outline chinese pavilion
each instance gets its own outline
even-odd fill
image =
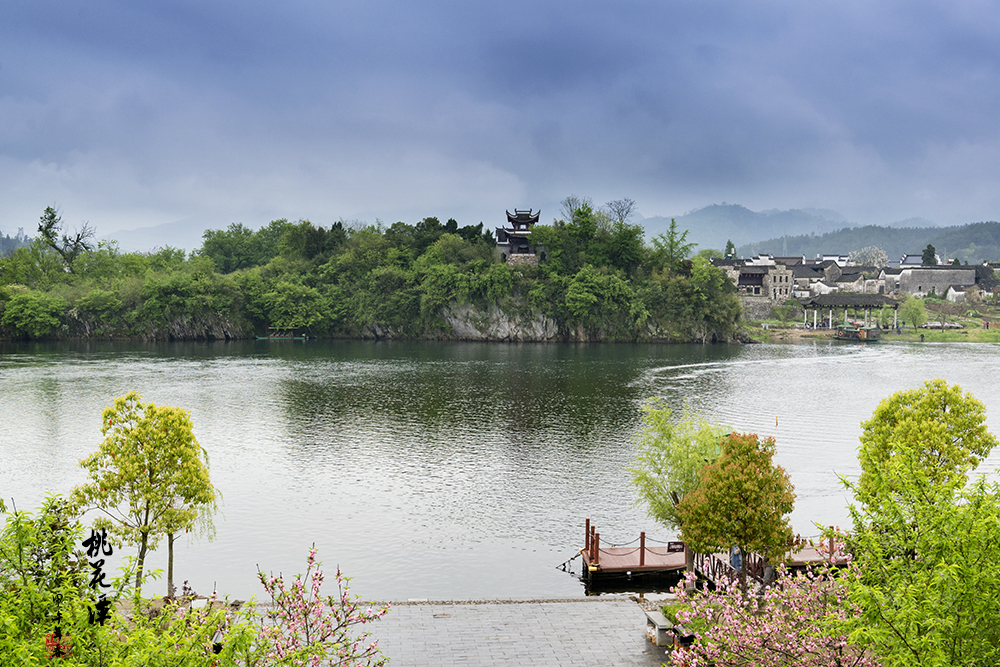
[[[539,221],[540,211],[533,213],[531,209],[525,210],[516,209],[513,215],[507,210],[507,218],[508,226],[496,228],[497,249],[501,256],[501,260],[512,264],[517,263],[537,265],[538,259],[535,246],[531,240],[531,227]]]

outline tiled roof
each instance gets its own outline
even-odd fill
[[[900,302],[885,296],[876,294],[840,293],[820,295],[809,299],[800,299],[799,302],[804,306],[831,307],[880,307],[887,305],[894,308],[899,306]]]

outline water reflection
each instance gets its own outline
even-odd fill
[[[836,474],[857,475],[855,452],[861,422],[887,394],[937,376],[961,385],[987,404],[991,429],[998,432],[997,345],[893,345],[863,347],[818,343],[791,346],[519,345],[331,341],[287,342],[250,341],[237,343],[0,345],[0,405],[17,419],[0,420],[1,491],[23,507],[38,506],[46,491],[64,492],[84,479],[75,464],[99,443],[100,410],[132,388],[154,403],[183,406],[192,412],[196,435],[210,453],[212,478],[224,495],[223,514],[217,518],[218,540],[178,552],[179,580],[189,578],[198,590],[218,589],[243,598],[256,592],[254,569],[298,572],[308,546],[315,541],[328,565],[341,564],[362,594],[383,598],[434,597],[478,598],[581,595],[581,586],[556,568],[580,547],[584,517],[602,527],[602,543],[629,542],[644,529],[650,539],[671,539],[635,506],[626,471],[643,399],[658,394],[679,410],[685,401],[717,421],[777,439],[777,460],[789,470],[798,496],[793,522],[798,533],[815,534],[812,523],[844,524],[847,500]],[[163,566],[164,553],[156,552],[151,566]],[[982,468],[996,470],[996,454]]]

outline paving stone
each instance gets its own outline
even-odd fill
[[[667,661],[663,651],[646,640],[644,612],[636,603],[622,598],[590,598],[561,601],[503,601],[467,604],[420,602],[394,605],[388,614],[370,627],[391,667],[437,667],[443,665],[467,665],[529,667],[583,665],[658,667]]]

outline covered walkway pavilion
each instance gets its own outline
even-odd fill
[[[837,310],[843,310],[843,322],[848,322],[848,310],[854,310],[854,320],[860,320],[859,311],[863,310],[865,327],[869,325],[870,312],[885,307],[893,308],[893,328],[897,328],[897,317],[898,309],[902,302],[880,294],[840,293],[832,293],[805,299],[799,299],[799,304],[804,308],[804,324],[808,324],[809,311],[812,310],[813,329],[818,328],[820,311],[828,310],[827,326],[833,327],[835,322],[834,316]]]

